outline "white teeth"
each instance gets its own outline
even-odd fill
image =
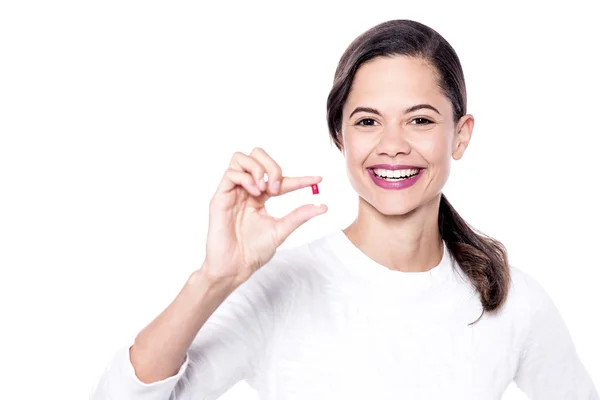
[[[374,169],[375,174],[381,177],[394,178],[406,177],[409,176],[417,174],[419,171],[419,169],[410,169],[394,170],[378,169]]]
[[[396,180],[405,179],[412,176],[417,175],[420,169],[411,169],[395,170],[377,169],[373,169],[373,172],[379,177],[388,180]]]

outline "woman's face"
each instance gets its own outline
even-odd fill
[[[452,106],[439,87],[435,70],[421,59],[401,56],[375,58],[364,64],[358,69],[342,113],[342,151],[345,157],[348,176],[353,187],[362,198],[382,213],[388,215],[400,215],[405,214],[432,200],[441,193],[450,173],[451,158],[460,159],[469,142],[474,121],[471,115],[463,116],[456,125],[453,121]],[[401,165],[400,171],[393,170]],[[408,177],[416,173],[415,178]]]

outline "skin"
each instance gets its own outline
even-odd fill
[[[452,104],[439,88],[436,70],[422,59],[403,56],[377,57],[362,65],[356,74],[342,114],[341,144],[349,180],[359,197],[358,217],[344,231],[348,238],[370,258],[387,268],[405,272],[425,272],[438,265],[443,255],[443,245],[437,223],[442,190],[450,174],[451,161],[461,159],[471,138],[474,122],[472,114],[463,115],[457,123],[453,122]],[[387,190],[379,187],[371,180],[367,167],[375,164],[403,164],[424,167],[423,175],[413,186],[400,190]],[[430,104],[440,112],[424,108],[405,114],[405,109],[418,104]],[[362,111],[349,116],[356,107],[368,107],[378,110],[380,114]]]

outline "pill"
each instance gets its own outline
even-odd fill
[[[321,196],[319,190],[318,184],[313,184],[311,185],[312,193],[312,203],[317,206],[323,203],[322,202]]]

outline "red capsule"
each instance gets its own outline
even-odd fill
[[[312,184],[311,186],[313,195],[319,194],[319,191],[318,184]]]

